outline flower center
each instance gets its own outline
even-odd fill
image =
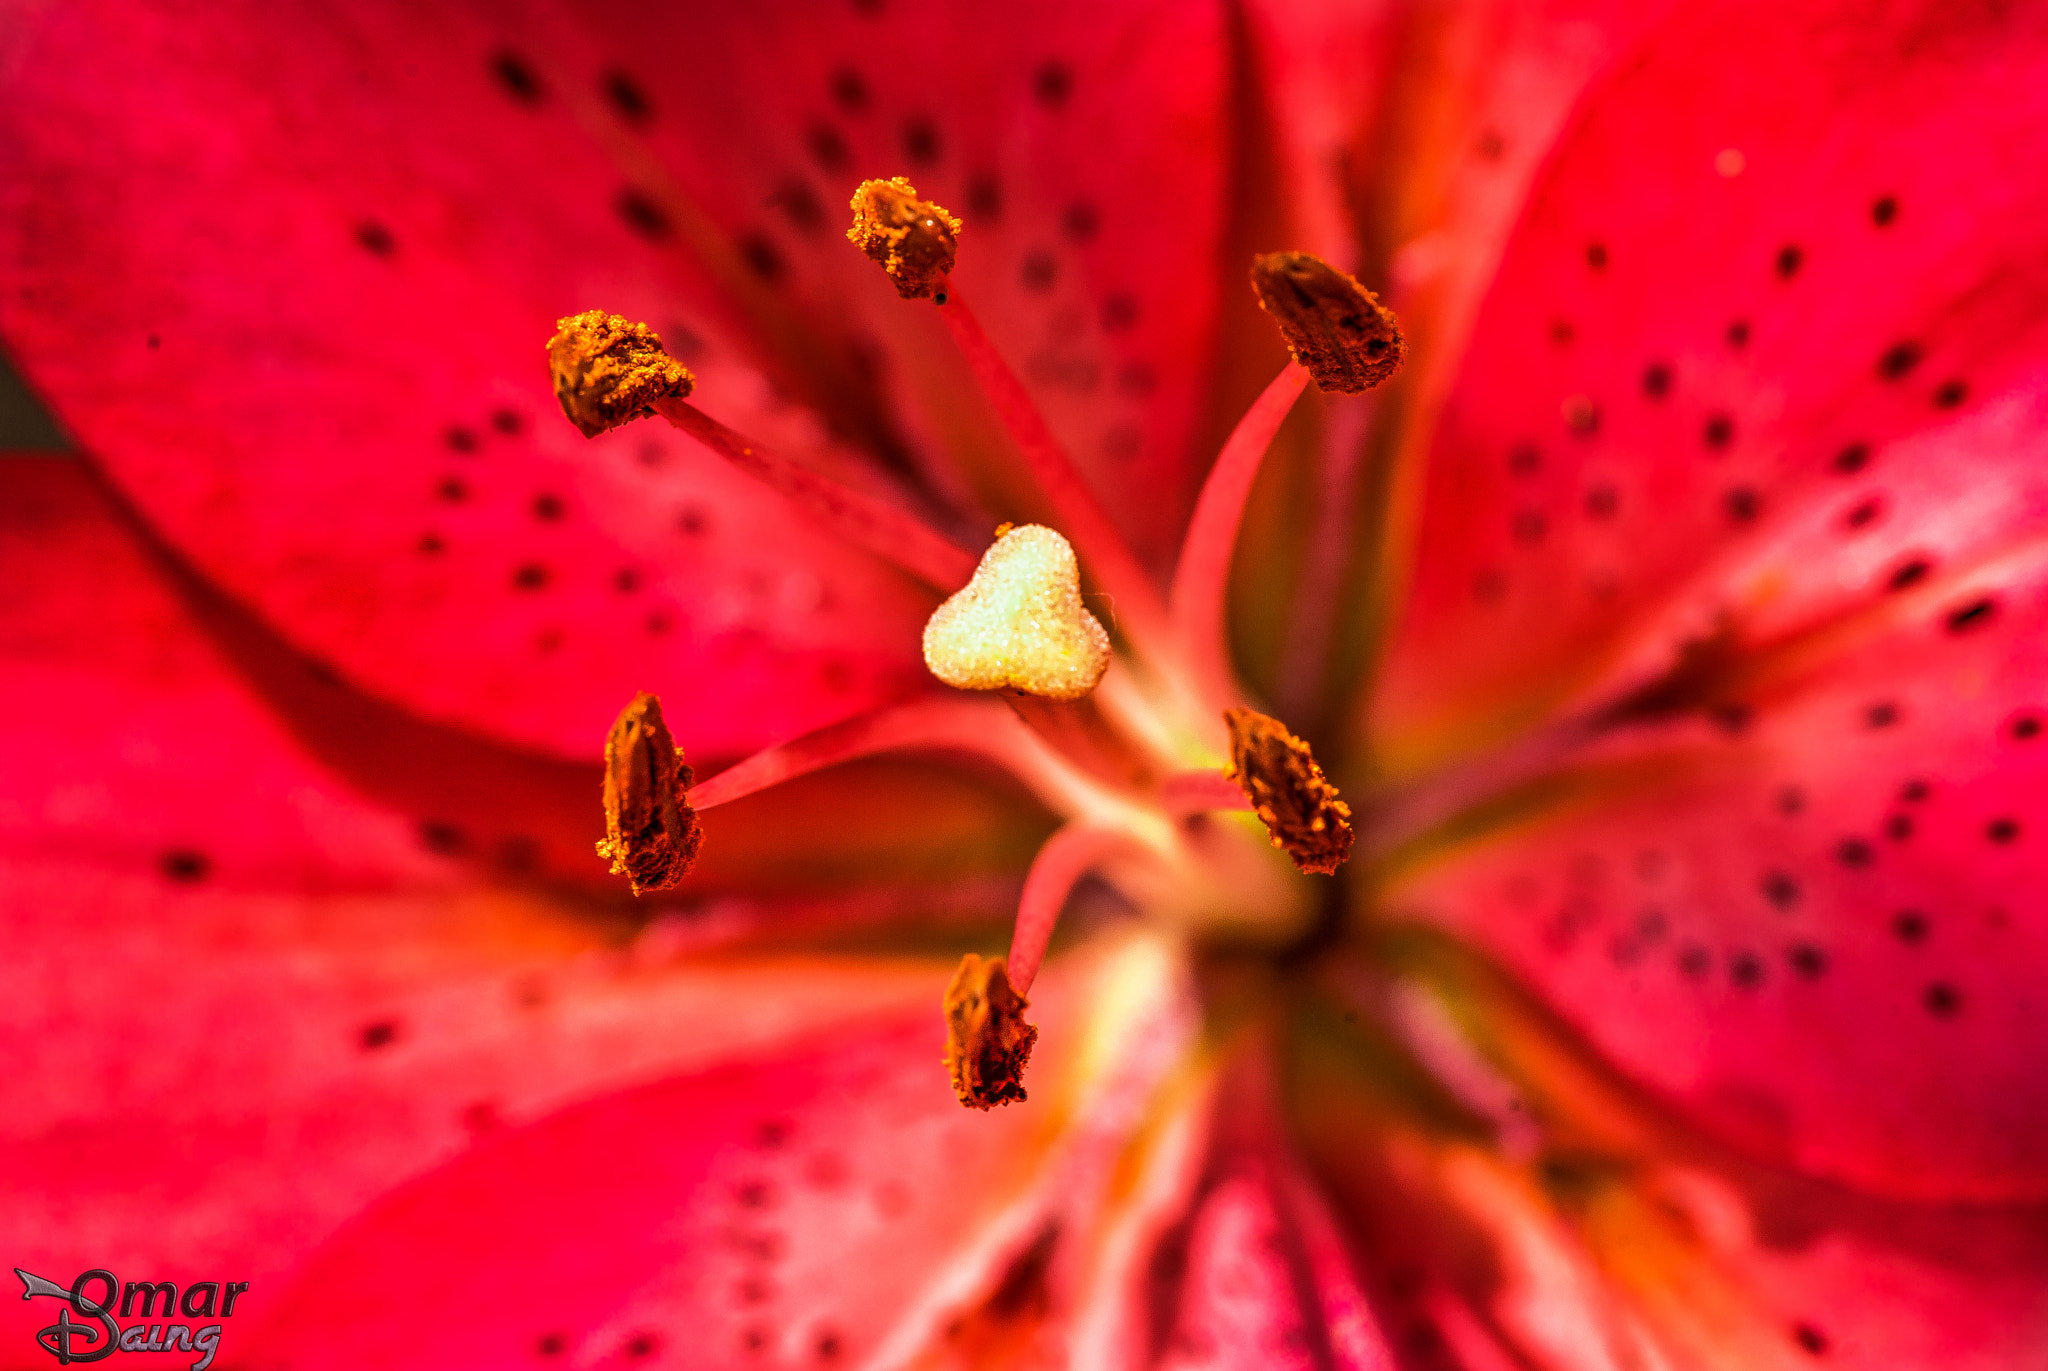
[[[924,631],[924,657],[936,679],[960,693],[908,701],[768,749],[693,788],[652,696],[629,703],[606,744],[606,839],[599,849],[640,893],[680,881],[699,844],[694,813],[835,763],[890,750],[939,749],[973,752],[1004,766],[1065,820],[1028,870],[1007,958],[967,957],[944,995],[949,1069],[962,1103],[981,1108],[1025,1098],[1021,1075],[1037,1031],[1022,1017],[1060,912],[1077,881],[1098,871],[1159,921],[1185,933],[1214,922],[1284,928],[1303,920],[1311,902],[1298,873],[1333,874],[1352,850],[1351,814],[1303,741],[1276,719],[1247,707],[1229,655],[1223,618],[1231,552],[1261,458],[1306,384],[1348,394],[1378,386],[1399,368],[1404,347],[1394,316],[1352,278],[1307,253],[1271,254],[1254,262],[1251,282],[1294,356],[1227,438],[1199,496],[1168,595],[1161,594],[950,280],[963,224],[900,178],[864,182],[854,195],[850,240],[888,275],[902,299],[932,299],[981,388],[1009,430],[1058,527],[1004,525],[978,561],[905,511],[812,472],[708,418],[687,401],[693,384],[646,327],[595,310],[564,320],[548,351],[563,411],[587,435],[657,412],[854,543],[893,562],[945,595]],[[1118,607],[1116,645],[1080,599],[1084,570]],[[1266,845],[1286,851],[1296,869],[1277,865]]]

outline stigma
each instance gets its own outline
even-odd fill
[[[982,558],[969,583],[932,613],[923,634],[923,656],[933,675],[950,686],[971,690],[1013,690],[1053,700],[1077,700],[1093,692],[1111,662],[1109,634],[1080,601],[1078,560],[1072,547],[1061,534],[1039,525],[1005,526]]]

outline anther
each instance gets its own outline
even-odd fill
[[[863,181],[852,197],[853,222],[846,237],[889,275],[903,299],[933,298],[941,282],[955,265],[961,221],[933,201],[919,199],[914,186],[904,177]]]
[[[946,1061],[957,1096],[964,1106],[982,1109],[1027,1099],[1021,1078],[1039,1031],[1022,1019],[1028,1002],[1011,987],[1004,960],[968,953],[950,983],[943,998],[948,1037]]]
[[[1308,743],[1290,733],[1280,721],[1247,708],[1232,708],[1223,715],[1230,734],[1232,764],[1226,775],[1236,780],[1267,829],[1274,847],[1286,849],[1300,871],[1330,874],[1347,859],[1355,839],[1350,810],[1314,760]]]
[[[1349,394],[1366,391],[1386,382],[1400,367],[1405,351],[1396,316],[1356,280],[1309,253],[1283,252],[1256,257],[1250,277],[1262,307],[1275,319],[1295,360],[1309,371],[1317,386],[1325,391]]]
[[[935,677],[956,688],[979,690],[1012,689],[1051,699],[1076,700],[1091,693],[1110,664],[1108,633],[1081,603],[1076,555],[1064,536],[1040,525],[1023,525],[1007,529],[985,553],[967,585],[938,608],[927,623],[923,636],[924,657]]]
[[[597,843],[597,853],[612,860],[611,874],[628,876],[635,894],[675,887],[694,862],[703,835],[685,793],[694,779],[662,718],[659,701],[652,694],[638,694],[615,721],[606,742],[603,797],[607,837]]]
[[[558,331],[548,342],[549,361],[556,395],[565,414],[586,437],[593,437],[636,419],[649,416],[655,401],[689,396],[695,386],[692,374],[667,354],[658,336],[647,326],[597,309],[558,320]]]

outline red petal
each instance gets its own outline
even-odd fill
[[[1840,504],[1860,452],[1894,472],[1908,459],[1900,441],[1949,423],[1951,409],[2006,388],[2041,356],[2032,327],[2048,289],[2027,225],[2048,205],[2036,118],[2048,38],[2031,19],[1989,20],[1923,4],[1876,24],[1829,12],[1758,26],[1705,4],[1670,22],[1585,104],[1542,179],[1502,267],[1435,443],[1414,588],[1373,727],[1409,763],[1532,719],[1588,680],[1629,623],[1781,519]],[[1923,443],[1919,460],[1946,459]]]
[[[1713,707],[1720,723],[1667,722],[1646,773],[1611,777],[1586,803],[1422,874],[1399,891],[1401,906],[1441,921],[1498,955],[1633,1077],[1652,1085],[1718,1136],[1762,1156],[1886,1192],[1941,1197],[2048,1195],[2048,1162],[2035,1142],[2048,1124],[2048,1094],[2037,1066],[2048,1044],[2037,1000],[2048,962],[2048,871],[2040,797],[2048,783],[2048,568],[2037,545],[1898,593],[1866,589],[1866,616],[1817,639],[1830,652],[1817,661],[1784,647]]]
[[[622,175],[557,101],[532,110],[508,91],[505,30],[443,9],[336,13],[253,6],[202,25],[163,24],[116,6],[54,12],[17,50],[8,116],[27,200],[12,207],[0,323],[61,417],[157,527],[220,584],[356,682],[425,714],[579,757],[593,752],[619,702],[641,688],[659,689],[692,750],[734,753],[887,699],[918,678],[915,639],[927,598],[793,521],[780,502],[653,426],[588,446],[555,413],[540,352],[557,314],[598,302],[666,325],[690,294],[669,284],[672,254],[634,234],[615,209]]]

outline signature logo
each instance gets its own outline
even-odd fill
[[[223,1325],[210,1319],[233,1317],[236,1301],[248,1290],[250,1282],[200,1281],[187,1286],[182,1295],[173,1281],[121,1283],[107,1268],[92,1268],[81,1273],[68,1288],[19,1268],[14,1269],[24,1286],[23,1299],[49,1298],[61,1301],[54,1323],[38,1331],[36,1341],[62,1365],[99,1361],[118,1351],[198,1351],[201,1355],[190,1371],[208,1371],[216,1356]],[[130,1318],[139,1300],[142,1322],[123,1327],[115,1318]],[[150,1323],[160,1299],[163,1324]],[[181,1313],[191,1323],[170,1323],[170,1318]]]

